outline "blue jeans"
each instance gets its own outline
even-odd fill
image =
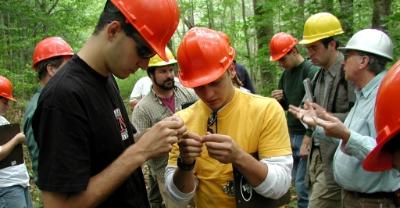
[[[292,177],[295,183],[295,187],[298,199],[297,203],[298,207],[299,208],[307,208],[308,206],[308,195],[309,191],[307,186],[305,182],[305,178],[307,167],[307,159],[299,156],[301,146],[304,135],[290,133],[291,143],[293,154],[293,160],[294,160],[292,172]]]
[[[29,192],[28,187],[25,188],[21,186],[17,185],[16,186],[6,187],[4,187],[0,188],[0,208],[32,208],[32,204]]]

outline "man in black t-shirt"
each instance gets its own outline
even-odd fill
[[[169,117],[161,121],[143,133],[139,141],[134,144],[133,135],[136,131],[130,122],[113,75],[122,79],[126,78],[140,67],[147,68],[149,58],[157,54],[167,62],[165,47],[177,27],[179,16],[176,0],[158,0],[151,3],[160,7],[149,6],[146,0],[109,0],[106,5],[94,32],[84,46],[44,88],[38,102],[38,106],[33,118],[33,131],[39,147],[38,186],[43,192],[44,207],[149,207],[141,166],[147,160],[168,153],[173,145],[186,130],[182,121],[176,117]],[[157,21],[145,15],[156,15],[160,17]]]

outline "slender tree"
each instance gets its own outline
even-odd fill
[[[372,27],[375,28],[380,29],[384,31],[388,32],[388,28],[387,23],[388,17],[391,13],[391,10],[392,0],[374,0],[373,14],[372,19]]]

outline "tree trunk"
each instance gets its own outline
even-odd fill
[[[298,14],[300,15],[298,16],[301,21],[301,22],[305,22],[304,11],[304,6],[305,0],[298,0],[299,12]]]
[[[271,63],[268,61],[267,44],[273,34],[273,22],[274,12],[272,8],[272,3],[260,0],[253,0],[256,33],[257,43],[257,56],[256,60],[260,74],[260,79],[258,84],[256,80],[257,89],[261,89],[262,94],[269,94],[269,92],[275,85],[276,80],[274,79],[275,75],[270,69],[272,69],[275,67],[271,67]],[[261,88],[261,86],[265,88]],[[263,5],[268,4],[270,5]]]
[[[206,1],[207,9],[208,23],[208,27],[212,29],[214,29],[214,21],[213,17],[214,19],[213,5],[212,0],[208,0]]]
[[[333,0],[322,0],[321,5],[322,3],[322,6],[325,11],[326,12],[333,13],[333,4],[334,4]]]
[[[353,34],[354,33],[353,28],[354,23],[353,10],[353,0],[339,0],[341,11],[341,12],[339,16],[339,20],[341,21],[344,32],[346,37],[351,37]]]
[[[194,4],[193,0],[190,0],[190,7],[189,12],[185,12],[185,14],[190,14],[185,16],[183,14],[182,20],[185,26],[189,29],[190,29],[195,26],[194,14],[193,10],[194,12]],[[186,31],[184,27],[183,28],[183,33],[186,33]]]
[[[374,4],[372,22],[372,28],[374,28],[382,30],[386,32],[388,31],[387,24],[387,17],[391,14],[391,10],[392,0],[373,0]]]
[[[247,53],[247,58],[249,59],[251,58],[250,47],[248,32],[248,26],[246,18],[246,8],[245,1],[243,0],[241,0],[242,6],[242,14],[243,26],[243,30],[245,38],[246,47]]]

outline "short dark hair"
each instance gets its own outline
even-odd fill
[[[385,70],[385,67],[388,61],[389,61],[387,58],[374,54],[366,52],[358,51],[357,52],[361,55],[368,56],[369,58],[368,66],[368,70],[376,75]]]
[[[164,67],[162,66],[150,66],[152,67],[148,67],[146,71],[148,76],[151,77],[151,75],[154,76],[155,72],[156,69],[159,68]],[[178,68],[176,68],[177,64],[176,63],[174,64],[168,64],[163,66],[173,66],[174,68],[174,72],[175,74],[175,70]]]
[[[329,46],[330,42],[334,41],[336,44],[335,48],[336,50],[339,46],[340,44],[341,43],[332,36],[330,37],[328,37],[320,40],[326,49],[327,47],[328,49],[328,44]]]
[[[101,14],[98,22],[93,33],[95,35],[99,33],[106,25],[113,21],[117,21],[121,23],[121,25],[125,24],[125,22],[126,18],[124,16],[114,5],[110,0],[107,0],[106,4],[105,2],[105,6],[102,13]]]
[[[154,76],[155,71],[157,67],[148,67],[146,71],[148,76],[151,77],[151,75]]]
[[[62,56],[57,56],[39,62],[36,67],[37,68],[38,78],[40,80],[42,80],[47,74],[47,66],[49,66],[49,65],[55,68],[61,67],[60,66],[63,62],[64,61],[64,57]]]
[[[125,34],[126,35],[132,38],[136,42],[139,55],[140,57],[142,52],[145,58],[149,58],[150,56],[149,55],[153,56],[154,55],[151,50],[151,49],[146,41],[137,30],[134,26],[127,21],[125,17],[113,3],[109,0],[107,0],[106,4],[93,33],[93,35],[97,35],[105,26],[113,21],[117,21],[120,23],[121,27]]]
[[[134,33],[138,34],[139,35],[138,31],[129,23],[127,22],[125,17],[113,3],[109,0],[107,0],[107,1],[104,8],[102,13],[101,14],[98,22],[93,33],[95,35],[99,33],[106,25],[113,21],[118,21],[126,35],[130,36]]]

